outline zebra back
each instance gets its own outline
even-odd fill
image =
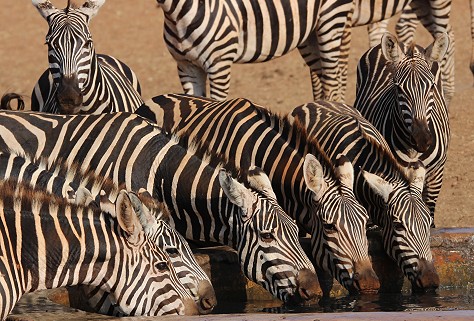
[[[391,152],[383,138],[380,134],[374,135],[378,131],[355,110],[346,105],[330,102],[319,101],[297,107],[292,111],[291,115],[295,120],[303,124],[311,137],[316,137],[330,157],[333,159],[343,152],[352,162],[355,172],[355,191],[357,198],[367,209],[373,223],[382,229],[383,247],[387,253],[398,265],[411,282],[413,291],[435,288],[439,285],[439,280],[432,262],[432,256],[430,248],[430,228],[432,221],[429,210],[422,197],[425,177],[425,170],[422,163],[418,161],[405,166],[399,163]]]
[[[128,111],[132,112],[143,103],[140,86],[136,76],[130,68],[115,58],[105,55],[96,55],[89,27],[89,20],[97,14],[104,1],[95,1],[89,0],[79,7],[68,6],[62,10],[56,9],[49,0],[32,0],[33,4],[47,21],[49,26],[49,30],[46,39],[48,50],[49,69],[44,72],[33,89],[31,105],[31,109],[37,111],[72,114],[81,113],[97,113],[123,111]]]
[[[357,71],[357,82],[355,108],[379,130],[386,139],[397,159],[405,165],[417,159],[422,161],[427,170],[424,194],[424,200],[428,203],[432,216],[434,216],[435,206],[442,183],[443,173],[450,136],[449,120],[447,106],[442,93],[442,84],[438,62],[442,59],[449,42],[447,35],[441,35],[427,49],[417,46],[405,46],[389,34],[385,34],[381,44],[368,50],[360,59]]]
[[[191,299],[179,281],[166,253],[155,245],[145,233],[143,229],[153,229],[156,222],[143,211],[140,201],[132,195],[124,191],[120,193],[115,205],[117,209],[116,218],[94,206],[78,206],[67,202],[63,199],[18,182],[2,181],[0,185],[1,200],[0,207],[2,213],[0,223],[2,234],[0,245],[3,254],[0,263],[2,289],[0,297],[1,314],[2,320],[9,313],[22,294],[42,289],[85,284],[98,287],[110,292],[112,301],[123,314],[136,315],[182,314],[186,311],[195,313],[197,309],[185,301]]]
[[[115,207],[114,203],[122,187],[116,185],[108,178],[99,176],[92,171],[83,169],[77,164],[68,167],[60,158],[52,161],[46,158],[35,160],[30,157],[9,153],[0,152],[0,179],[6,179],[18,181],[63,197],[74,203],[78,204],[94,201],[102,205],[102,209],[106,209],[108,213],[115,215]],[[169,213],[163,210],[161,206],[149,196],[144,193],[137,194],[144,205],[143,209],[151,212],[157,221],[156,227],[152,234],[158,247],[163,249],[167,252],[180,280],[197,304],[201,313],[209,313],[216,304],[215,294],[209,278],[198,264],[187,242],[177,231],[169,226]],[[111,303],[111,299],[106,297],[110,295],[99,288],[96,289],[85,287],[86,297],[88,297],[88,303],[93,311],[114,315],[119,313]],[[87,190],[87,196],[80,192]]]
[[[137,110],[138,114],[150,117],[168,131],[174,131],[179,135],[191,136],[210,149],[221,152],[242,171],[254,165],[261,167],[269,176],[280,205],[311,235],[312,258],[318,268],[336,278],[340,283],[351,291],[371,291],[378,288],[378,281],[371,267],[368,255],[368,242],[364,231],[369,216],[366,211],[357,201],[352,190],[353,167],[342,158],[331,161],[320,147],[317,141],[309,138],[303,128],[245,99],[235,99],[222,102],[178,94],[171,94],[155,97]]]
[[[197,157],[180,143],[178,139],[163,134],[159,128],[135,114],[121,113],[94,115],[47,115],[43,113],[3,111],[0,118],[0,150],[21,152],[36,157],[47,156],[52,159],[63,158],[68,166],[78,163],[112,179],[117,184],[124,183],[127,190],[145,189],[158,200],[165,203],[171,214],[171,224],[188,239],[225,244],[237,250],[242,269],[247,277],[269,290],[272,294],[285,301],[311,297],[320,293],[313,266],[299,244],[297,225],[285,213],[275,200],[264,174],[253,175],[249,182],[259,182],[254,186],[245,186],[220,170],[224,163],[217,168],[210,166],[208,162]]]

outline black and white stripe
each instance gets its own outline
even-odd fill
[[[179,281],[166,252],[156,246],[155,242],[143,233],[143,229],[154,229],[155,219],[148,219],[140,201],[137,197],[124,191],[120,192],[115,205],[117,209],[115,217],[106,212],[102,212],[95,206],[82,206],[74,205],[43,191],[33,189],[28,185],[16,182],[0,181],[0,210],[2,214],[0,218],[0,247],[2,254],[0,262],[0,319],[4,320],[22,295],[36,290],[84,284],[101,288],[111,293],[110,298],[123,315],[149,315],[182,314],[195,311],[194,303]]]
[[[208,0],[200,1],[158,0],[158,5],[163,9],[165,18],[164,38],[170,52],[177,62],[179,76],[184,90],[187,94],[206,96],[206,79],[210,81],[210,97],[221,100],[227,97],[230,84],[231,67],[233,63],[247,63],[267,61],[281,56],[297,48],[310,69],[315,99],[341,100],[339,92],[339,68],[345,68],[340,63],[340,48],[344,30],[350,22],[349,18],[352,7],[352,0],[336,0],[256,1]],[[318,54],[323,58],[317,61]]]
[[[248,181],[249,187],[245,187],[222,170],[215,169],[222,166],[231,169],[230,164],[218,163],[212,166],[184,148],[177,139],[170,139],[156,127],[135,114],[121,113],[80,116],[48,115],[37,113],[15,112],[2,112],[0,119],[0,150],[21,152],[36,157],[47,156],[51,159],[63,158],[68,165],[78,163],[112,179],[117,184],[124,184],[128,190],[145,189],[160,201],[164,202],[171,211],[171,224],[188,239],[225,244],[236,249],[245,275],[265,288],[278,298],[287,301],[295,297],[309,298],[321,291],[312,265],[299,244],[297,226],[277,204],[267,177],[262,173],[253,171],[241,176]]]
[[[103,202],[114,202],[118,196],[120,190],[113,182],[106,178],[96,175],[91,171],[84,171],[76,163],[70,167],[64,166],[61,160],[51,161],[47,159],[35,160],[28,157],[11,153],[0,152],[0,180],[7,179],[24,183],[65,198],[74,203],[83,202],[85,197]],[[192,297],[198,306],[200,313],[209,313],[216,304],[215,294],[209,278],[196,261],[189,245],[179,233],[168,225],[169,217],[161,210],[156,210],[157,204],[139,193],[141,199],[153,213],[160,216],[155,217],[157,223],[152,230],[145,229],[145,233],[151,232],[152,240],[156,242],[157,246],[163,249],[167,252],[180,280]],[[102,289],[87,289],[89,299],[88,303],[94,311],[111,315],[115,315],[119,313],[111,303],[111,299],[105,298]],[[79,195],[77,191],[85,188],[89,195]],[[109,206],[108,211],[112,212],[114,206]],[[106,198],[101,194],[105,192]]]
[[[342,158],[338,162],[329,160],[317,142],[306,137],[305,130],[291,124],[285,119],[277,116],[245,99],[237,99],[220,102],[209,99],[177,94],[170,94],[155,97],[137,110],[137,113],[156,122],[166,130],[193,137],[212,149],[225,155],[241,169],[245,169],[255,165],[260,167],[268,174],[279,202],[285,210],[311,235],[312,257],[317,267],[336,278],[342,285],[351,291],[372,291],[378,289],[378,280],[371,266],[368,255],[368,242],[365,234],[368,215],[366,211],[357,201],[352,190],[353,167]]]
[[[32,95],[31,109],[37,111],[71,114],[84,113],[97,113],[121,111],[132,112],[143,103],[140,93],[140,86],[136,76],[130,68],[115,58],[105,55],[96,55],[94,46],[89,29],[89,20],[96,15],[105,0],[88,0],[81,6],[77,8],[68,5],[66,9],[60,10],[54,7],[49,0],[32,0],[33,4],[47,21],[49,26],[46,42],[48,49],[49,70],[45,71],[35,86]]]
[[[443,97],[440,76],[439,64],[447,48],[449,40],[446,34],[440,36],[426,49],[416,46],[406,46],[402,43],[398,43],[393,35],[387,34],[382,39],[381,44],[372,48],[361,57],[357,71],[357,83],[355,108],[380,131],[387,141],[394,154],[401,163],[405,165],[418,159],[422,161],[427,171],[423,195],[429,207],[433,218],[436,203],[442,184],[443,173],[450,136],[449,120],[447,106]]]
[[[317,138],[323,148],[333,160],[343,152],[350,160],[354,167],[355,172],[354,191],[358,199],[367,209],[373,223],[382,229],[382,238],[385,251],[398,265],[411,282],[413,291],[437,288],[439,284],[439,278],[434,267],[432,255],[430,248],[430,227],[433,220],[428,207],[423,200],[422,192],[425,178],[425,170],[421,162],[410,163],[404,168],[397,161],[383,138],[374,127],[353,108],[340,103],[319,101],[294,108],[291,114],[295,121],[302,124],[308,131],[308,136]],[[382,289],[384,284],[382,279]]]

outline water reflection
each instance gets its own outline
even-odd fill
[[[355,296],[347,296],[322,300],[318,303],[302,306],[283,306],[274,301],[254,301],[239,305],[232,303],[219,302],[216,313],[310,313],[325,312],[329,313],[334,312],[379,312],[383,311],[387,312],[414,311],[436,311],[463,310],[474,309],[474,289],[457,288],[455,289],[440,289],[436,293],[418,294],[401,293],[395,294],[375,294]]]

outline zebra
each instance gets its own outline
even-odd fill
[[[33,90],[31,102],[31,110],[55,113],[75,114],[80,113],[98,113],[122,111],[132,112],[142,104],[141,89],[135,74],[128,66],[111,56],[96,54],[89,28],[89,20],[95,16],[105,0],[86,0],[82,6],[76,8],[68,3],[67,7],[62,10],[55,8],[49,0],[31,0],[42,16],[48,22],[49,28],[46,40],[48,51],[49,68],[41,75]]]
[[[195,313],[197,309],[193,301],[180,283],[166,253],[144,234],[144,229],[153,230],[155,221],[149,216],[136,196],[125,191],[120,192],[115,204],[116,210],[116,218],[94,206],[80,206],[69,203],[64,199],[20,183],[7,181],[0,181],[0,206],[2,213],[0,220],[1,239],[0,248],[2,252],[0,263],[0,319],[4,320],[23,294],[37,290],[82,284],[100,287],[104,290],[109,291],[118,308],[126,315],[153,315]]]
[[[338,161],[331,162],[316,141],[307,138],[301,130],[279,117],[245,99],[236,99],[220,102],[211,99],[191,96],[183,94],[171,94],[153,97],[135,112],[155,122],[167,131],[196,138],[210,149],[221,152],[243,170],[254,165],[261,167],[269,176],[278,200],[287,213],[297,220],[302,228],[311,235],[312,258],[316,267],[333,277],[351,292],[368,292],[378,290],[379,283],[368,256],[368,241],[365,233],[368,214],[356,200],[352,190],[353,167],[342,158]],[[314,168],[313,179],[307,176],[308,170]],[[326,294],[331,288],[322,288]]]
[[[138,191],[143,188],[159,201],[165,203],[171,213],[170,224],[187,239],[224,244],[236,248],[242,269],[245,275],[284,302],[312,298],[321,292],[313,266],[301,247],[298,238],[298,226],[278,205],[267,177],[257,169],[241,174],[241,180],[247,181],[248,187],[234,178],[240,176],[229,164],[212,154],[207,155],[205,160],[199,158],[191,152],[192,148],[185,141],[163,134],[159,127],[137,115],[128,113],[119,113],[95,115],[57,115],[29,112],[3,111],[0,118],[0,150],[26,154],[36,158],[46,156],[51,159],[63,158],[67,166],[77,163],[113,180],[115,184],[124,184],[126,189]],[[232,170],[232,177],[226,170]]]
[[[386,252],[397,264],[412,284],[412,292],[429,291],[439,286],[439,277],[434,266],[430,245],[430,227],[433,220],[428,207],[423,200],[422,193],[426,172],[422,163],[418,161],[402,166],[391,152],[387,143],[377,129],[354,108],[344,104],[333,102],[319,101],[296,107],[289,116],[295,122],[307,130],[309,136],[317,138],[323,148],[333,160],[342,152],[350,159],[355,170],[354,191],[358,199],[367,209],[373,224],[381,228],[383,245]],[[383,280],[381,289],[385,288]]]
[[[373,47],[379,44],[383,35],[387,30],[388,22],[388,18],[401,11],[401,14],[396,25],[396,33],[399,41],[410,45],[413,41],[418,23],[421,21],[428,31],[429,31],[435,40],[440,33],[448,32],[450,38],[450,42],[446,54],[441,62],[441,75],[443,82],[443,93],[448,106],[454,94],[455,64],[454,57],[455,46],[454,35],[452,27],[449,23],[449,19],[451,10],[451,0],[426,0],[404,1],[392,1],[388,3],[385,9],[377,7],[367,7],[368,2],[359,0],[355,5],[353,20],[353,26],[359,26],[369,24],[368,29],[369,33],[369,46]],[[370,24],[368,23],[378,21],[377,23]],[[471,20],[473,20],[473,16],[471,13]]]
[[[350,18],[352,7],[352,0],[251,1],[209,0],[202,1],[156,0],[164,13],[164,41],[170,53],[177,62],[178,73],[183,89],[187,94],[205,96],[207,78],[210,85],[210,97],[221,100],[227,97],[230,85],[231,67],[233,63],[244,63],[263,62],[285,55],[296,47],[309,67],[313,86],[313,96],[317,99],[341,100],[339,92],[339,68],[345,68],[346,64],[340,64],[340,51],[335,49],[340,47],[344,32],[350,25]],[[323,59],[318,61],[322,68],[315,72],[318,53]]]
[[[442,86],[440,82],[438,62],[442,59],[448,45],[449,39],[446,34],[442,34],[426,49],[412,45],[407,47],[402,43],[397,42],[395,37],[388,33],[383,36],[380,46],[369,49],[360,59],[357,70],[356,98],[354,107],[381,132],[386,139],[397,159],[404,165],[419,158],[427,169],[423,198],[430,208],[431,216],[434,217],[436,202],[442,185],[443,173],[450,136],[448,109],[442,94]]]
[[[11,153],[0,152],[0,180],[18,181],[46,191],[55,195],[63,197],[71,202],[82,204],[87,196],[92,200],[100,199],[102,203],[110,203],[116,199],[120,191],[120,186],[116,186],[110,179],[97,175],[92,171],[84,171],[77,163],[68,168],[59,160],[51,161],[46,158],[35,160],[27,156]],[[200,314],[210,313],[216,304],[215,293],[209,278],[197,262],[187,242],[177,231],[168,225],[169,217],[161,210],[153,212],[157,221],[152,240],[156,241],[157,246],[166,250],[181,282],[186,288],[198,306]],[[94,291],[87,289],[88,302],[92,310],[110,315],[120,314],[110,303],[112,300],[101,297],[105,294],[99,288]],[[151,201],[151,195],[147,200],[144,193],[140,193],[141,201],[149,208],[157,208],[156,204]],[[77,191],[86,190],[90,194],[84,195]],[[114,208],[112,204],[107,212],[111,213]],[[106,200],[101,193],[106,193]]]

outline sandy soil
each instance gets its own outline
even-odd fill
[[[176,70],[176,65],[164,45],[162,37],[163,14],[154,1],[108,0],[91,23],[91,29],[97,52],[112,55],[127,63],[137,74],[141,82],[145,99],[164,93],[175,92],[182,92]],[[470,210],[474,204],[472,188],[474,179],[474,119],[470,111],[474,98],[473,78],[469,69],[469,62],[471,50],[469,15],[469,5],[467,0],[455,0],[453,4],[451,17],[456,38],[456,93],[450,107],[452,139],[449,151],[443,187],[437,206],[436,223],[438,227],[451,227],[474,226],[474,212]],[[44,37],[47,31],[47,24],[28,0],[3,0],[0,18],[0,93],[15,91],[29,97],[34,85],[40,75],[47,67],[47,49],[44,43]],[[274,110],[285,112],[312,99],[309,73],[300,55],[296,51],[286,56],[267,63],[248,65],[234,65],[230,97],[245,97]],[[354,30],[349,69],[349,81],[346,100],[350,104],[354,101],[355,83],[355,69],[360,55],[368,49],[366,30],[363,26]],[[417,38],[418,43],[426,46],[432,41],[430,35],[424,30],[419,30]],[[52,2],[59,8],[65,7],[66,0],[57,0]]]

